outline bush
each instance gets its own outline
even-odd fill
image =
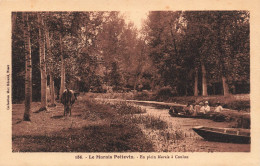
[[[134,99],[139,100],[149,100],[147,101],[152,100],[152,93],[145,90],[144,91],[136,93],[134,96]]]
[[[217,97],[209,99],[203,98],[205,99],[201,98],[200,98],[196,100],[196,103],[199,103],[201,101],[203,102],[207,100],[208,101],[210,106],[216,106],[218,101],[219,103],[220,101],[220,105],[221,104],[223,108],[234,109],[232,110],[237,110],[241,111],[239,110],[249,111],[250,109],[250,100],[246,100],[240,101],[242,100],[238,100],[233,96],[228,96],[222,97],[224,96],[220,96],[218,97]]]
[[[159,100],[167,100],[169,98],[174,96],[174,93],[172,92],[172,88],[167,86],[168,87],[163,87],[156,92],[156,99]]]
[[[249,112],[250,110],[250,101],[233,101],[229,103],[223,105],[223,107],[228,108],[235,110],[240,110],[238,111],[243,110],[244,110]]]

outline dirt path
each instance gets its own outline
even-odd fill
[[[72,109],[73,109],[72,116],[70,117],[64,117],[63,114],[63,105],[59,103],[58,102],[56,107],[48,107],[48,111],[44,111],[39,113],[33,113],[40,107],[40,103],[33,103],[32,106],[31,120],[30,122],[26,122],[22,121],[23,115],[23,111],[24,105],[22,104],[16,104],[14,108],[13,109],[13,113],[12,128],[13,126],[12,134],[15,135],[46,135],[46,133],[56,132],[59,131],[70,128],[79,128],[85,125],[91,125],[91,123],[95,123],[96,122],[101,123],[101,121],[100,120],[92,121],[87,121],[81,118],[80,119],[81,113],[82,112],[75,111],[82,107],[75,105],[74,105]]]

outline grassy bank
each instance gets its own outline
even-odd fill
[[[219,101],[225,110],[219,114],[207,118],[212,120],[217,121],[235,122],[233,127],[238,128],[250,128],[251,123],[250,118],[250,98],[249,94],[238,95],[220,96],[208,96],[204,97],[200,96],[196,97],[192,96],[178,97],[170,97],[164,96],[159,97],[158,93],[154,93],[146,91],[142,92],[139,92],[133,93],[134,92],[124,93],[117,93],[95,94],[88,94],[88,96],[95,98],[95,97],[104,98],[110,98],[117,99],[115,98],[123,99],[127,99],[146,100],[151,101],[151,100],[168,102],[173,103],[185,104],[190,103],[197,104],[200,102],[208,101],[212,111],[214,111],[215,107]],[[151,105],[157,108],[169,109],[169,105],[156,104],[152,103],[142,103],[142,105]],[[176,106],[173,108],[180,111],[184,108],[180,106]]]
[[[144,92],[139,92],[133,93],[135,92],[119,93],[88,93],[87,95],[91,98],[97,98],[95,97],[104,98],[115,99],[136,100],[157,101],[169,102],[183,104],[192,103],[197,104],[202,101],[208,101],[210,105],[211,106],[215,107],[218,101],[222,105],[224,109],[225,108],[234,110],[250,112],[250,95],[248,94],[243,94],[224,96],[220,95],[210,96],[196,96],[198,97],[192,96],[177,96],[179,97],[170,96],[158,92],[142,91]]]
[[[122,152],[131,151],[136,152],[140,151],[145,152],[150,152],[154,150],[151,141],[145,137],[140,128],[129,121],[129,123],[123,123],[117,122],[113,119],[121,119],[123,115],[120,109],[114,109],[111,105],[106,105],[85,99],[81,99],[74,104],[76,104],[73,109],[71,117],[63,117],[62,114],[63,108],[60,104],[56,109],[50,110],[36,114],[32,112],[32,122],[25,122],[21,121],[22,116],[18,113],[23,106],[21,105],[13,105],[13,121],[17,121],[13,125],[13,134],[12,139],[13,147],[13,151],[28,152]],[[37,110],[38,105],[34,103],[33,106],[33,110]]]

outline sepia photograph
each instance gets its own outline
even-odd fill
[[[86,0],[22,0],[0,0],[0,7],[0,120],[0,165],[13,166],[44,166],[48,165],[59,166],[97,166],[101,165],[112,166],[146,165],[153,166],[161,165],[166,166],[232,166],[258,166],[260,162],[260,133],[259,114],[260,80],[260,35],[259,31],[260,19],[260,0],[180,0]]]
[[[11,11],[11,75],[12,85],[11,90],[12,118],[12,153],[37,152],[121,152],[113,158],[133,158],[125,152],[246,152],[251,153],[250,56],[250,10],[212,10],[124,11]],[[96,158],[110,159],[110,155],[101,155],[95,154]],[[157,159],[171,157],[165,154],[153,156]],[[181,154],[180,158],[189,157]]]

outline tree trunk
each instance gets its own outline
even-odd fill
[[[60,44],[61,58],[61,81],[60,88],[59,99],[61,99],[61,96],[65,88],[65,72],[64,61],[62,53],[63,54],[62,42],[62,38],[60,33]]]
[[[175,53],[176,53],[176,57],[178,57],[178,52],[175,39],[173,32],[172,28],[173,30],[173,27],[172,22],[168,23],[170,24],[170,28],[171,36],[173,41]]]
[[[142,75],[142,67],[143,63],[142,65],[142,59],[139,59],[139,60],[136,72],[137,72],[136,76],[135,76],[134,91],[136,90],[137,83],[139,82],[140,78]],[[141,56],[142,58],[142,54],[141,52]]]
[[[28,23],[28,14],[24,13],[22,13],[24,26],[23,32],[24,30],[24,35],[25,53],[25,108],[23,120],[26,121],[30,121],[31,104],[32,98],[32,71],[31,56],[31,52],[30,33],[30,27]]]
[[[136,89],[137,83],[138,83],[140,79],[140,75],[142,74],[137,74],[135,78],[134,87],[134,92]]]
[[[52,70],[54,70],[53,62],[51,62],[50,69],[51,71],[49,71],[50,75],[49,73],[50,77],[50,99],[51,97],[50,101],[50,103],[51,101],[50,106],[55,106],[55,92],[54,85],[53,72]],[[49,31],[45,25],[44,27],[45,36],[46,40],[46,43],[47,57],[52,58],[53,58],[51,54],[51,48],[50,44]]]
[[[40,110],[46,110],[47,102],[47,92],[46,94],[47,88],[47,82],[46,69],[45,52],[45,43],[43,31],[42,29],[43,25],[42,19],[40,14],[38,14],[39,33],[39,47],[40,63],[41,81],[41,106]]]
[[[202,96],[208,96],[207,89],[206,73],[206,71],[205,66],[203,62],[201,62],[202,77]]]
[[[222,34],[223,36],[227,35],[225,33],[226,25],[225,27],[225,23],[223,28],[222,30],[220,25],[218,28],[218,34],[217,38],[218,42],[219,55],[220,66],[222,77],[222,82],[223,92],[224,96],[228,96],[229,94],[229,88],[227,83],[226,82],[226,70],[224,64],[224,57],[226,56],[226,52],[225,51],[222,47],[221,45],[223,44],[222,40],[221,39]],[[219,14],[217,20],[218,18],[218,24],[221,25],[222,25],[222,14]]]
[[[55,106],[55,94],[54,83],[53,76],[54,75],[50,74],[50,89],[51,101],[50,106]]]
[[[194,96],[198,96],[198,70],[196,67],[195,72],[195,76],[194,89]]]
[[[229,94],[229,88],[227,82],[226,83],[226,79],[223,75],[222,77],[222,81],[223,89],[224,96],[228,96]]]

